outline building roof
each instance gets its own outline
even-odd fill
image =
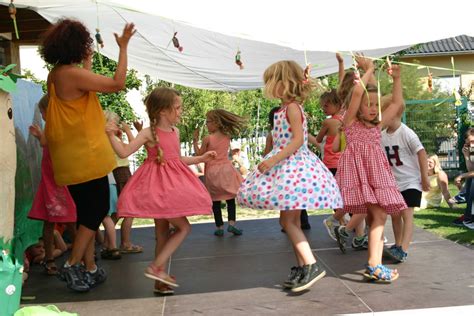
[[[474,54],[474,37],[463,35],[454,37],[420,44],[406,50],[404,56],[421,56],[434,55],[451,54],[449,55],[472,53]]]

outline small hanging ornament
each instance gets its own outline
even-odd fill
[[[237,64],[239,66],[240,70],[244,69],[244,66],[242,61],[241,60],[241,52],[242,51],[238,50],[235,56],[235,64]]]
[[[428,67],[428,80],[427,78],[428,91],[431,93],[433,89],[433,81],[432,74],[429,69]]]
[[[14,4],[13,5],[13,0],[11,0],[10,5],[9,3],[8,11],[10,16],[13,21],[14,28],[15,30],[16,38],[19,39],[19,34],[17,26],[16,17],[17,10]]]
[[[96,32],[95,36],[98,46],[100,45],[100,48],[104,48],[104,42],[102,38],[100,33],[100,29],[98,28],[96,28]]]
[[[175,47],[180,51],[178,52],[182,52],[184,47],[180,46],[178,38],[176,37],[177,33],[176,31],[173,36],[172,40],[174,47]]]
[[[312,64],[308,63],[305,68],[304,71],[303,75],[304,77],[303,84],[307,84],[310,83],[310,79],[311,65]]]

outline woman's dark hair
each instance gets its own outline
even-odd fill
[[[54,65],[65,65],[77,63],[81,63],[87,56],[93,52],[93,40],[85,25],[78,21],[67,19],[62,19],[50,26],[50,28],[44,33],[42,45],[40,47],[40,53],[45,62]]]
[[[279,107],[275,107],[271,109],[268,116],[268,121],[270,128],[270,130],[272,130],[274,126],[274,116],[276,112],[281,108]]]

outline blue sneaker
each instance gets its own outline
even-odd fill
[[[459,193],[458,195],[454,196],[454,201],[455,199],[456,204],[462,204],[466,203],[466,198],[464,193]]]
[[[404,251],[403,250],[401,246],[397,246],[388,250],[391,252],[391,257],[396,261],[399,263],[402,263],[406,261],[407,260],[407,256],[408,254]]]

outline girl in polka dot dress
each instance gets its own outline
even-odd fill
[[[272,131],[273,148],[253,172],[249,174],[241,186],[237,198],[239,203],[247,207],[258,209],[280,210],[280,224],[287,233],[295,251],[298,265],[291,268],[289,277],[284,283],[284,287],[294,292],[298,292],[308,288],[325,275],[325,271],[316,260],[306,239],[298,223],[302,209],[329,209],[342,207],[342,200],[335,180],[331,173],[307,147],[308,138],[307,123],[301,104],[311,94],[312,86],[311,82],[305,83],[303,70],[295,61],[280,61],[270,66],[264,73],[265,93],[268,97],[281,99],[281,109],[274,114],[274,127]]]

